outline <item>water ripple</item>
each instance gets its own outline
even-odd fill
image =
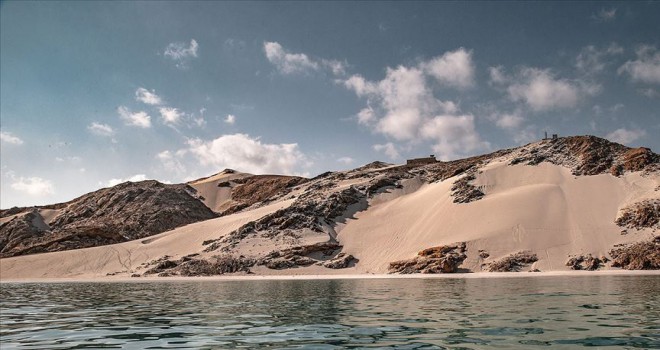
[[[62,349],[109,348],[138,349],[185,349],[248,348],[292,349],[383,348],[400,349],[470,349],[501,348],[513,349],[595,347],[630,348],[660,348],[660,279],[656,276],[591,276],[469,280],[362,280],[189,282],[0,284],[0,340],[3,349]]]

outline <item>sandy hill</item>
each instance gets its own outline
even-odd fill
[[[164,205],[162,201],[145,202],[130,212],[135,216],[149,218],[163,226],[137,233],[111,219],[127,215],[108,206],[102,211],[91,205],[69,216],[77,200],[57,206],[2,211],[0,248],[9,246],[20,254],[59,250],[57,244],[33,244],[55,248],[44,250],[15,250],[33,241],[53,241],[43,237],[82,236],[75,228],[102,223],[104,237],[139,239],[106,246],[114,241],[98,239],[95,247],[0,259],[0,276],[4,279],[58,277],[209,275],[229,273],[289,274],[372,273],[430,273],[467,271],[508,271],[627,268],[632,269],[660,269],[660,242],[657,237],[660,202],[660,157],[647,148],[630,148],[589,135],[546,140],[467,159],[416,166],[394,165],[377,162],[352,170],[325,173],[311,179],[283,176],[245,174],[229,170],[182,185],[173,185],[181,195],[165,205],[171,215],[182,215],[178,220],[147,215],[151,205]],[[92,193],[97,201],[118,195],[113,187]],[[34,235],[16,235],[24,226]],[[125,206],[136,201],[128,197]],[[122,186],[144,186],[140,183]]]

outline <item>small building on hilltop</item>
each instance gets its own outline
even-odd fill
[[[409,166],[417,166],[429,164],[436,163],[437,161],[434,155],[430,155],[429,157],[410,159],[408,159],[406,165]]]

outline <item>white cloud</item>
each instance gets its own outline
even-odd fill
[[[157,95],[156,95],[154,90],[150,91],[144,88],[141,87],[136,90],[135,94],[135,98],[136,100],[144,103],[150,105],[159,105],[163,103],[162,98]]]
[[[638,129],[631,130],[623,128],[620,128],[606,135],[606,138],[612,141],[626,145],[627,145],[637,140],[646,136],[646,132],[644,130]]]
[[[337,159],[337,162],[347,165],[349,165],[353,163],[354,161],[354,159],[350,157],[341,157]]]
[[[546,69],[529,68],[527,67],[522,69],[515,78],[515,82],[508,86],[507,90],[511,100],[523,102],[529,106],[533,111],[543,111],[575,107],[584,95],[592,95],[600,91],[598,86],[579,81],[572,81],[555,77],[553,73]]]
[[[429,81],[441,77],[446,82],[450,81],[457,86],[467,87],[458,83],[469,79],[460,80],[448,75],[445,77],[440,74],[439,68],[434,76],[428,66],[437,68],[458,60],[453,52],[432,60],[434,64],[423,62],[413,67],[399,66],[395,68],[387,68],[384,79],[380,81],[369,81],[356,74],[343,81],[344,87],[355,92],[358,97],[366,98],[368,105],[357,114],[358,123],[369,127],[375,132],[380,133],[401,142],[416,143],[425,140],[434,142],[434,148],[445,158],[453,158],[485,146],[474,127],[474,118],[470,115],[460,115],[458,106],[453,101],[443,101],[435,97]],[[378,151],[386,152],[392,158],[398,157],[398,152],[394,144],[375,145]],[[461,74],[456,75],[464,78],[470,74]],[[459,147],[449,147],[453,143],[460,145]],[[466,54],[465,49],[460,50]]]
[[[182,175],[186,173],[186,168],[177,157],[181,157],[186,153],[184,152],[179,155],[173,154],[170,151],[166,150],[155,155],[157,159],[160,160],[164,168],[169,172],[174,173],[178,175]]]
[[[472,59],[472,51],[468,51],[463,48],[459,48],[458,50],[446,53],[441,56],[432,59],[424,64],[423,66],[430,76],[434,77],[438,82],[462,89],[468,88],[474,84],[474,74],[475,68]]]
[[[502,84],[507,83],[508,79],[505,72],[504,73],[504,68],[501,66],[498,66],[494,67],[489,67],[489,71],[490,81],[491,84]]]
[[[264,51],[268,60],[275,65],[279,72],[283,74],[304,73],[313,70],[319,69],[319,65],[310,59],[306,54],[300,53],[295,54],[287,52],[278,42],[264,42]]]
[[[609,63],[607,60],[608,57],[620,54],[624,52],[623,48],[615,43],[611,43],[608,47],[600,49],[592,45],[589,45],[583,48],[576,58],[575,66],[580,71],[587,74],[595,74],[603,71]]]
[[[381,144],[377,144],[373,145],[373,149],[378,152],[382,152],[386,155],[391,159],[394,160],[400,157],[400,155],[398,151],[396,146],[391,142],[387,142],[389,143]]]
[[[225,117],[224,121],[226,124],[230,124],[231,125],[235,124],[236,119],[235,115],[229,114]]]
[[[29,178],[20,177],[11,184],[11,188],[15,190],[19,191],[31,196],[38,197],[42,197],[52,195],[55,193],[54,187],[51,181],[37,177],[27,177]]]
[[[213,140],[205,141],[198,139],[190,140],[188,151],[194,155],[203,166],[211,166],[217,169],[232,168],[256,174],[270,173],[279,174],[295,174],[300,167],[310,165],[305,156],[299,149],[297,144],[269,144],[263,143],[257,138],[253,138],[246,134],[237,134],[223,135]]]
[[[24,143],[23,140],[9,132],[1,131],[0,132],[0,140],[1,142],[15,145],[20,145]]]
[[[182,69],[187,68],[187,63],[190,59],[198,57],[198,53],[197,53],[199,45],[195,39],[191,39],[190,43],[186,48],[186,44],[182,42],[174,42],[169,44],[166,48],[164,52],[164,56],[168,57],[177,62],[176,66]]]
[[[652,84],[660,84],[660,52],[655,47],[646,45],[639,48],[636,53],[638,58],[635,60],[628,61],[617,70],[619,74],[627,73],[633,81]]]
[[[512,113],[504,113],[495,115],[495,122],[498,127],[509,130],[516,129],[520,127],[524,123],[524,118],[521,116],[519,111],[516,111]]]
[[[142,111],[133,113],[128,108],[124,106],[120,106],[117,110],[120,117],[126,125],[139,127],[142,128],[151,128],[151,118],[146,112]]]
[[[607,21],[611,21],[615,19],[617,14],[617,8],[613,8],[609,9],[602,8],[596,14],[592,15],[592,19],[605,22]]]
[[[114,130],[110,125],[94,122],[92,122],[87,128],[89,131],[97,135],[102,136],[110,136],[114,135]]]
[[[179,122],[184,115],[184,114],[180,112],[177,108],[165,107],[160,107],[159,110],[161,117],[162,120],[164,124],[172,126],[179,123]]]
[[[107,187],[111,187],[127,181],[132,182],[137,182],[147,180],[147,176],[144,174],[137,174],[125,179],[121,179],[115,178],[109,180],[106,184]]]
[[[301,74],[319,70],[323,68],[330,71],[334,75],[339,76],[345,74],[346,67],[346,63],[336,60],[332,60],[322,59],[316,60],[303,53],[292,53],[283,48],[278,42],[264,42],[263,47],[266,57],[276,68],[281,74]]]
[[[459,154],[469,153],[477,149],[490,147],[486,142],[481,141],[479,136],[475,129],[474,122],[474,117],[471,115],[443,115],[437,116],[425,122],[422,128],[422,136],[435,142],[433,149],[439,156],[441,160],[448,160]]]

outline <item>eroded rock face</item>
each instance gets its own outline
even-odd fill
[[[526,251],[522,251],[505,257],[492,263],[488,264],[488,272],[519,272],[524,267],[537,261],[538,261],[536,254]]]
[[[602,264],[607,263],[607,258],[603,257],[602,258],[594,257],[590,254],[586,255],[587,256],[580,255],[572,257],[566,262],[566,266],[568,266],[574,270],[584,270],[591,271],[598,270]]]
[[[257,261],[257,265],[262,265],[272,269],[285,269],[297,267],[309,266],[314,264],[335,269],[346,268],[358,262],[358,260],[351,255],[339,252],[343,246],[335,242],[324,242],[314,244],[294,247],[272,252]]]
[[[22,218],[18,217],[0,226],[0,242],[7,241],[0,253],[1,257],[75,249],[116,243],[146,237],[192,223],[218,217],[192,194],[195,190],[185,185],[167,185],[151,180],[132,183],[128,182],[87,194],[72,201],[62,207],[59,214],[46,225],[36,210]],[[29,223],[37,220],[44,224],[35,226]],[[20,243],[15,242],[20,235]]]
[[[420,273],[430,274],[441,273],[455,273],[462,262],[467,258],[466,251],[466,244],[463,242],[451,245],[428,248],[419,252],[417,256],[412,259],[391,262],[389,266],[389,273],[395,273],[407,274]]]
[[[475,201],[483,198],[485,194],[479,189],[470,182],[476,179],[475,174],[471,174],[465,176],[454,182],[454,183],[451,189],[452,191],[453,203],[467,203]]]
[[[660,199],[654,199],[652,200],[648,200],[637,203],[624,208],[619,212],[619,216],[615,221],[619,226],[631,229],[660,228]]]
[[[612,266],[630,270],[655,270],[660,269],[660,237],[655,237],[654,240],[645,242],[639,242],[627,245],[620,246],[615,248],[610,251],[610,255],[612,258]]]
[[[223,215],[228,215],[242,210],[256,204],[264,204],[268,202],[282,197],[290,192],[292,188],[307,181],[305,178],[293,176],[265,175],[257,175],[233,180],[234,185],[232,188],[231,197],[234,204],[220,214]],[[231,187],[230,182],[218,183],[218,186]]]
[[[567,167],[572,170],[573,175],[593,175],[610,173],[618,177],[627,171],[657,171],[660,160],[660,156],[647,148],[640,148],[634,149],[593,136],[574,136],[572,137],[564,137],[554,140],[546,140],[534,147],[523,147],[514,151],[510,164],[520,164],[535,165],[546,162]]]
[[[153,275],[157,275],[161,277],[176,276],[210,276],[241,272],[250,273],[250,267],[255,266],[255,260],[243,257],[244,256],[218,255],[208,259],[204,259],[192,257],[187,257],[177,260],[171,260],[167,255],[151,264],[155,266],[144,272],[144,276]]]

